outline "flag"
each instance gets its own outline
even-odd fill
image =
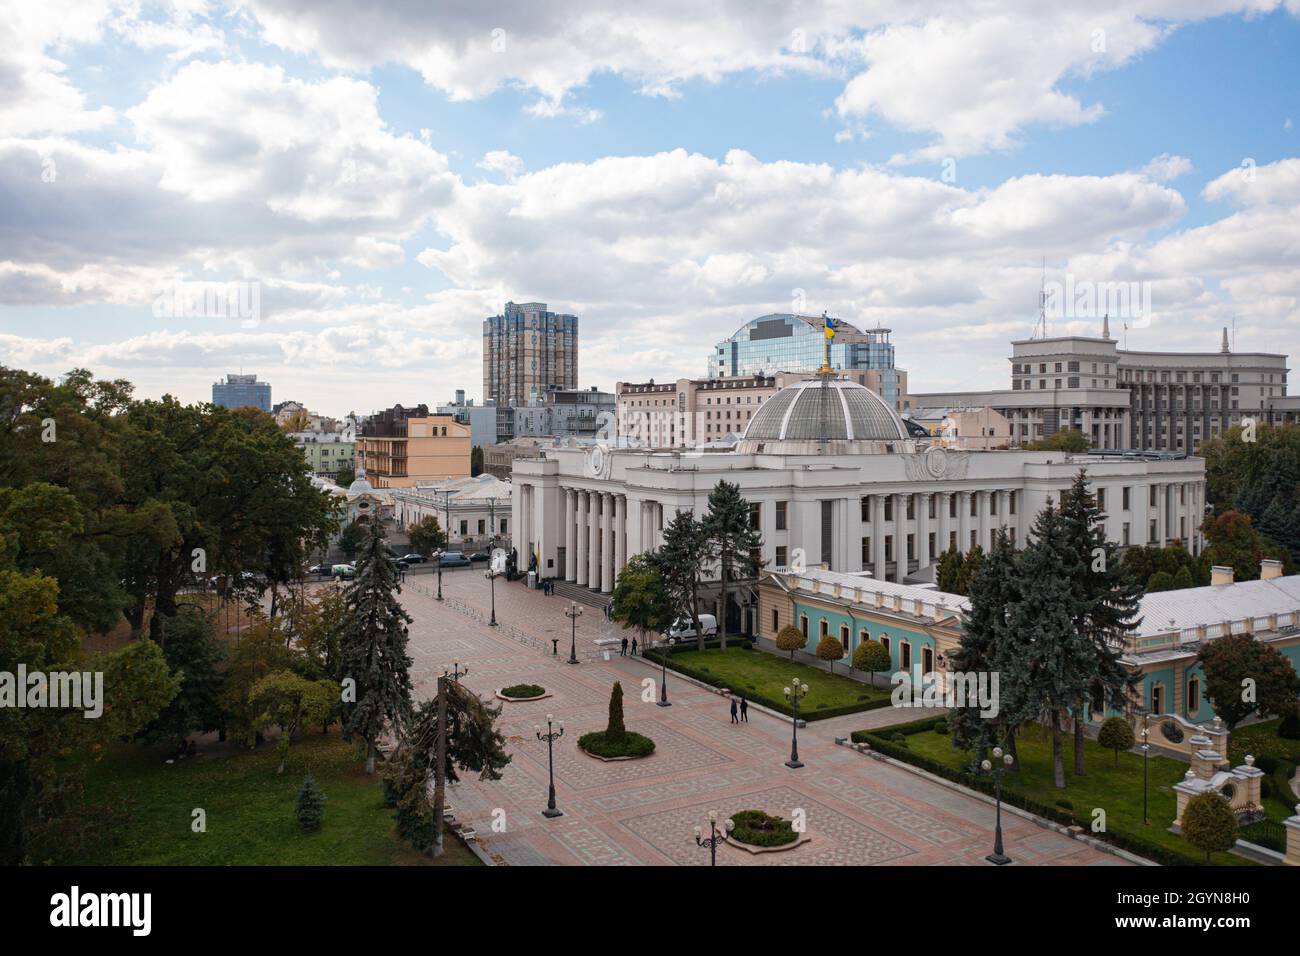
[[[824,315],[824,335],[827,340],[833,339],[835,334],[830,318]]]

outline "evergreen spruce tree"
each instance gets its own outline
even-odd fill
[[[996,672],[999,676],[999,710],[996,718],[983,718],[977,701],[955,709],[950,720],[954,744],[962,749],[974,750],[979,754],[992,747],[1005,743],[1014,755],[1014,734],[1019,722],[1026,717],[1014,698],[1024,678],[1019,672],[1026,659],[1009,625],[1009,615],[1021,596],[1016,557],[1007,530],[999,528],[992,547],[972,581],[969,597],[970,610],[963,628],[959,648],[950,655],[951,670],[965,674]]]
[[[1074,577],[1081,570],[1063,518],[1050,499],[1034,521],[1029,545],[1021,552],[1018,560],[1020,599],[1013,607],[1008,622],[1017,651],[1016,684],[1020,702],[1014,717],[1040,714],[1046,717],[1051,728],[1055,787],[1065,788],[1062,736],[1064,722],[1069,712],[1085,694],[1096,667],[1096,649],[1077,627]]]
[[[397,600],[398,582],[396,565],[389,557],[382,530],[371,523],[358,556],[356,577],[346,590],[346,619],[340,635],[341,671],[343,678],[355,680],[356,700],[344,711],[344,732],[349,738],[354,734],[366,743],[366,772],[374,774],[376,742],[388,726],[407,717],[411,706],[410,658],[407,654],[408,626],[412,619]]]
[[[326,800],[326,796],[309,772],[302,783],[296,797],[296,816],[300,826],[303,830],[309,832],[319,830],[322,823]]]
[[[142,731],[141,737],[148,742],[171,740],[179,746],[184,745],[190,734],[215,731],[223,728],[224,716],[221,699],[225,676],[223,668],[224,654],[211,621],[203,611],[187,607],[167,622],[163,630],[163,654],[169,670],[180,682],[180,691],[149,726]]]
[[[693,511],[679,511],[663,531],[664,544],[654,556],[654,562],[667,589],[680,618],[691,620],[697,637],[698,650],[704,649],[704,637],[699,623],[698,606],[698,594],[702,569],[708,558],[708,544],[702,523],[696,520]]]
[[[1124,637],[1141,623],[1138,613],[1142,590],[1140,584],[1123,564],[1117,546],[1106,538],[1104,515],[1089,487],[1085,470],[1080,470],[1062,497],[1060,515],[1068,548],[1073,550],[1077,572],[1071,577],[1074,586],[1073,615],[1080,638],[1093,650],[1092,671],[1087,682],[1090,694],[1101,696],[1100,707],[1124,708],[1136,677],[1119,662]],[[1074,705],[1074,774],[1085,775],[1084,742],[1084,725],[1088,706],[1082,693]]]
[[[729,583],[734,579],[752,579],[757,575],[758,565],[752,555],[760,548],[762,540],[759,530],[751,526],[750,505],[742,496],[738,485],[720,479],[709,495],[707,511],[702,521],[702,525],[707,544],[709,558],[718,562],[720,577],[720,613],[718,622],[721,648],[726,650]]]
[[[963,564],[963,557],[955,546],[950,546],[940,557],[938,561],[936,583],[939,590],[948,593],[960,594],[962,568]]]

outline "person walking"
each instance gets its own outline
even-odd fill
[[[638,645],[637,642],[637,638],[634,636],[631,643],[631,656],[637,656]]]
[[[623,636],[621,643],[621,647],[620,656],[626,656],[627,654],[629,642],[627,637]]]
[[[748,722],[748,704],[746,698],[740,697],[740,718],[742,722]]]
[[[732,697],[730,704],[730,708],[731,724],[739,724],[738,715],[738,707],[736,699]]]

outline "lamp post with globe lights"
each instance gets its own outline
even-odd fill
[[[716,866],[716,850],[718,845],[727,841],[735,828],[734,820],[729,818],[724,822],[724,831],[719,831],[717,827],[717,811],[710,811],[708,815],[710,830],[710,836],[705,838],[701,827],[697,825],[694,829],[695,841],[699,847],[706,848],[710,851],[711,866]]]
[[[469,667],[460,668],[459,662],[454,662],[452,670],[448,671],[444,670],[444,677],[450,677],[454,682],[459,683],[459,679],[467,674]]]
[[[558,729],[553,729],[553,714],[546,714],[547,732],[543,733],[539,725],[533,725],[538,741],[545,740],[548,745],[548,759],[549,781],[548,804],[543,813],[544,817],[553,818],[563,815],[562,811],[557,809],[554,779],[553,754],[553,742],[564,735],[563,721],[558,722]]]
[[[1144,783],[1143,794],[1143,826],[1149,825],[1148,806],[1149,764],[1149,754],[1150,750],[1148,722],[1149,714],[1144,712],[1142,716],[1141,742],[1141,748],[1143,755]]]
[[[984,858],[995,865],[1004,865],[1012,862],[1010,857],[1006,856],[1003,849],[1000,808],[1001,800],[1001,780],[1014,762],[1012,755],[1003,751],[1001,747],[994,747],[991,752],[992,760],[987,758],[980,762],[980,770],[985,774],[992,777],[995,781],[996,809],[995,842],[993,852]]]
[[[576,620],[582,615],[582,608],[574,602],[571,602],[570,608],[564,612],[565,616],[571,620],[571,652],[567,663],[576,665],[580,663],[576,656]]]
[[[809,686],[805,683],[801,683],[796,677],[791,686],[784,687],[784,695],[791,704],[792,708],[792,746],[790,759],[784,765],[793,769],[803,768],[804,764],[799,761],[797,746],[797,734],[799,702],[809,694]]]

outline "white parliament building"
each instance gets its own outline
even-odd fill
[[[601,445],[542,447],[535,456],[514,461],[511,527],[522,570],[535,560],[541,578],[558,578],[608,594],[628,557],[660,546],[664,527],[681,510],[704,514],[711,489],[722,479],[739,485],[762,537],[762,559],[768,569],[798,565],[869,574],[877,579],[916,584],[933,583],[937,557],[952,544],[966,552],[978,543],[987,551],[996,528],[1005,527],[1021,543],[1047,499],[1056,499],[1084,467],[1105,511],[1108,537],[1121,545],[1182,541],[1196,554],[1202,549],[1200,526],[1205,507],[1204,460],[1160,451],[1107,455],[1020,451],[955,451],[911,436],[896,412],[871,390],[826,371],[776,392],[752,417],[741,439],[731,447],[690,451]]]

